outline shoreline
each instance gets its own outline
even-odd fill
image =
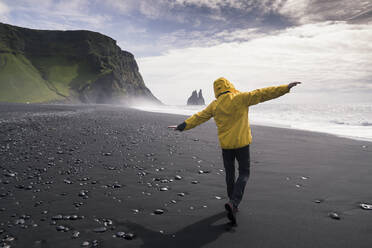
[[[344,138],[359,141],[365,142],[372,143],[372,139],[345,135],[340,135],[323,131],[310,130],[308,129],[293,127],[289,125],[282,125],[274,123],[268,123],[257,121],[259,122],[250,122],[251,127],[252,126],[257,126],[270,127],[284,129],[293,130],[297,130],[307,132],[319,133],[320,134],[329,135],[340,138]],[[167,114],[186,117],[192,116],[191,115],[172,113],[160,112],[156,111],[144,110],[138,107],[130,107],[130,108],[141,111],[152,113]]]
[[[141,107],[129,106],[125,106],[117,104],[73,104],[37,103],[28,104],[24,103],[10,103],[0,102],[0,105],[17,106],[32,106],[53,107],[55,106],[62,109],[66,107],[71,108],[83,108],[79,111],[87,110],[85,111],[92,111],[92,110],[100,107],[125,108],[151,113],[166,114],[178,116],[188,117],[192,115],[175,113],[171,113],[141,109]],[[293,127],[289,125],[265,122],[259,122],[261,121],[255,122],[254,121],[249,124],[253,127],[254,126],[270,127],[282,129],[294,130],[317,133],[336,137],[341,138],[349,139],[357,141],[364,142],[372,143],[372,139],[360,137],[345,135],[341,135],[323,131],[311,130],[297,127]],[[78,114],[74,112],[63,111],[66,113],[49,113],[55,115],[61,114],[59,115],[68,114]],[[0,124],[4,122],[0,119]],[[18,121],[21,119],[17,118],[19,119],[14,121]],[[43,115],[48,115],[47,113]],[[25,116],[26,119],[28,116]]]

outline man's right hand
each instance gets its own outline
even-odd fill
[[[293,87],[299,85],[297,84],[301,84],[301,82],[290,82],[292,83],[288,84],[288,89],[291,89]]]
[[[176,131],[183,131],[185,129],[186,125],[186,123],[184,122],[176,126],[175,125],[169,126],[168,127],[168,128],[173,129]]]

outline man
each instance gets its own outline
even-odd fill
[[[203,110],[193,115],[177,126],[170,126],[179,131],[189,130],[207,121],[213,116],[218,129],[218,136],[222,150],[223,160],[226,176],[227,193],[230,201],[225,204],[225,208],[227,212],[227,216],[234,226],[236,223],[236,213],[238,210],[238,206],[242,199],[245,187],[250,174],[250,158],[249,145],[252,140],[251,132],[248,117],[248,107],[253,105],[279,97],[289,92],[291,88],[301,83],[299,82],[293,82],[287,85],[283,85],[275,87],[270,87],[259,89],[249,92],[240,92],[226,79],[222,77],[214,81],[214,91],[216,99]],[[239,164],[239,175],[237,180],[235,180],[235,158]]]

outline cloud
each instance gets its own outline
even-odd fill
[[[52,0],[12,0],[13,12],[17,14],[12,20],[12,24],[17,25],[40,29],[96,29],[101,28],[110,20],[110,16],[102,14],[92,14],[91,11],[94,6],[94,2],[86,0],[55,1]],[[23,17],[21,19],[17,16]]]
[[[145,16],[151,19],[172,19],[175,21],[193,21],[193,18],[189,19],[185,16],[190,14],[189,10],[198,13],[205,12],[210,13],[209,18],[217,20],[222,20],[227,21],[232,25],[236,19],[245,18],[251,15],[264,17],[271,14],[278,14],[290,18],[294,23],[301,24],[326,21],[347,21],[366,12],[372,11],[372,5],[369,1],[359,0],[349,1],[351,0],[155,0],[144,0],[140,1],[134,0],[121,1],[109,0],[105,3],[124,14],[128,14],[136,10]]]
[[[244,2],[252,2],[250,1],[228,0],[176,0],[175,3],[176,4],[184,6],[189,5],[194,5],[200,7],[207,7],[213,9],[218,9],[226,7],[236,8],[240,8],[244,7]]]
[[[366,23],[372,19],[372,12],[367,2],[362,0],[351,1],[345,0],[336,1],[332,0],[235,0],[156,0],[145,0],[139,1],[135,0],[119,1],[109,0],[105,2],[106,7],[113,9],[125,18],[132,18],[140,21],[131,23],[135,26],[146,25],[146,33],[140,34],[140,38],[136,39],[129,38],[123,34],[117,38],[125,37],[126,41],[120,43],[128,45],[123,49],[129,49],[139,56],[149,56],[166,52],[170,49],[183,48],[193,46],[210,46],[230,42],[242,42],[266,35],[273,34],[287,28],[330,20],[335,21],[352,21],[356,23]]]
[[[5,22],[8,20],[8,14],[10,13],[10,9],[6,4],[1,1],[0,2],[0,21]]]
[[[367,11],[371,11],[372,5],[370,1],[356,0],[355,1],[343,0],[287,0],[278,10],[279,13],[292,19],[300,24],[319,22],[332,20],[333,21],[346,21],[354,19],[361,14]]]
[[[192,90],[201,88],[208,101],[214,99],[211,87],[213,80],[220,76],[225,76],[235,83],[236,87],[242,90],[250,90],[275,84],[287,83],[296,80],[304,81],[304,85],[297,90],[297,94],[293,94],[293,99],[300,101],[305,98],[313,100],[319,96],[320,100],[327,101],[323,93],[342,94],[359,94],[363,92],[372,92],[372,47],[370,42],[372,38],[372,31],[369,25],[353,25],[346,22],[324,22],[290,28],[274,34],[263,36],[244,42],[234,42],[221,44],[208,47],[199,47],[171,50],[163,56],[149,57],[139,59],[140,69],[146,83],[153,92],[157,96],[166,103],[175,104],[184,104],[185,100]]]
[[[210,21],[216,21],[230,25],[243,25],[244,21],[260,20],[253,17],[260,16],[277,11],[282,4],[282,0],[144,0],[140,1],[134,0],[121,1],[111,0],[107,0],[104,4],[111,9],[124,15],[131,15],[137,12],[147,18],[155,20],[167,20],[182,23],[187,23],[200,28],[203,24],[209,27]]]

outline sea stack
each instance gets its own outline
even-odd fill
[[[187,105],[205,105],[205,101],[202,94],[202,90],[200,89],[198,94],[196,90],[193,91],[191,95],[188,99],[187,101]]]

